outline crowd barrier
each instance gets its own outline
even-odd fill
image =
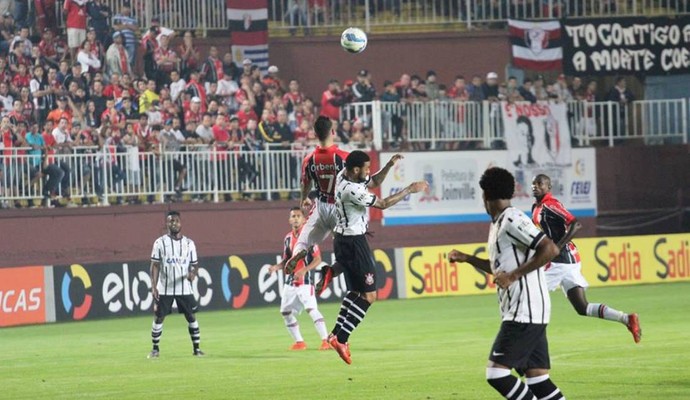
[[[432,149],[440,148],[445,145],[479,146],[485,148],[505,147],[503,120],[503,111],[508,102],[439,101],[419,102],[388,102],[374,101],[363,103],[351,103],[342,108],[341,119],[361,120],[373,130],[375,148],[403,140]],[[586,146],[598,143],[610,146],[634,140],[649,144],[687,143],[690,135],[687,122],[688,112],[688,98],[660,100],[638,100],[626,105],[610,101],[594,102],[575,101],[567,103],[570,136],[575,145]],[[516,105],[530,105],[525,102]]]
[[[152,196],[161,201],[167,196],[177,195],[176,189],[183,189],[191,195],[210,196],[217,202],[222,195],[237,193],[259,193],[271,198],[272,193],[296,191],[299,187],[301,162],[307,150],[302,148],[255,150],[220,150],[214,147],[191,147],[186,151],[166,151],[159,149],[147,152],[140,151],[137,147],[125,146],[116,147],[106,146],[102,148],[75,148],[72,153],[48,155],[44,161],[39,155],[28,154],[30,149],[5,149],[0,157],[0,197],[4,200],[26,200],[50,196],[46,191],[52,188],[57,196],[72,198],[98,198],[102,204],[107,204],[110,198]],[[179,176],[184,168],[184,177]],[[54,170],[62,176],[54,175]],[[54,185],[51,179],[57,179]]]
[[[149,260],[83,265],[75,261],[73,265],[0,267],[0,327],[152,314],[153,299],[150,290]],[[690,281],[690,233],[646,236],[577,239],[585,277],[593,287]],[[449,263],[446,256],[453,248],[481,257],[487,257],[486,243],[374,250],[377,272],[378,296],[380,300],[403,298],[411,299],[425,297],[483,294],[495,294],[496,288],[489,277],[466,264]],[[278,307],[283,289],[283,273],[270,274],[268,268],[281,258],[276,254],[234,255],[219,257],[201,257],[199,274],[193,285],[201,310],[229,310],[260,306]],[[336,278],[321,296],[319,301],[337,301],[346,294],[345,279],[341,276]],[[323,259],[332,262],[333,254],[325,253]]]

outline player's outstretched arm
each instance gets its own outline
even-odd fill
[[[273,273],[284,268],[286,263],[288,260],[287,259],[283,259],[277,264],[273,265],[270,267],[269,268],[269,273]]]
[[[388,162],[383,168],[373,175],[372,175],[367,187],[372,188],[376,188],[380,186],[385,179],[390,169],[400,160],[404,157],[400,154],[395,154]]]
[[[559,254],[560,250],[552,240],[545,236],[537,245],[535,254],[516,269],[508,273],[502,272],[496,273],[495,282],[500,288],[505,289],[523,276],[543,266],[552,260],[556,256]]]
[[[575,235],[582,227],[581,223],[576,219],[568,225],[566,233],[563,237],[557,244],[558,248],[561,249],[572,240]]]
[[[467,254],[454,249],[449,254],[447,259],[451,262],[463,262],[468,263],[475,268],[488,274],[492,274],[489,260],[476,257],[472,255]]]
[[[428,183],[424,181],[419,181],[411,184],[403,190],[384,199],[377,198],[372,206],[376,208],[382,209],[386,209],[396,204],[408,195],[422,191],[428,188]]]

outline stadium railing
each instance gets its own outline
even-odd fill
[[[470,148],[487,148],[504,147],[502,111],[499,103],[486,101],[480,102],[435,101],[398,103],[374,101],[366,103],[353,103],[342,107],[341,119],[359,119],[372,129],[375,148],[380,149],[403,140],[412,144],[423,143],[433,150],[445,143],[461,143]],[[688,111],[688,98],[660,100],[639,100],[624,106],[617,102],[567,102],[570,135],[576,145],[583,146],[598,144],[612,146],[632,140],[641,141],[646,144],[687,143],[689,134],[687,121]]]
[[[394,27],[399,30],[404,27],[444,25],[456,23],[470,28],[473,24],[504,23],[509,19],[557,19],[563,17],[600,17],[654,15],[677,15],[690,13],[690,2],[678,0],[658,1],[646,0],[421,0],[268,0],[268,17],[271,29],[279,31],[291,31],[297,28],[344,28],[350,26],[361,26],[368,32],[377,27]],[[152,17],[158,18],[161,25],[176,30],[195,30],[205,36],[210,31],[228,30],[226,15],[226,0],[104,0],[105,4],[109,5],[114,15],[119,12],[123,3],[131,3],[133,15],[143,29],[150,26]],[[61,1],[56,8],[58,25],[65,27]]]
[[[103,148],[89,147],[79,148],[68,154],[53,154],[45,156],[45,160],[35,155],[27,154],[28,148],[5,149],[0,157],[0,201],[31,200],[43,198],[46,181],[38,172],[37,164],[59,166],[66,174],[53,195],[64,198],[92,199],[106,206],[111,199],[146,196],[161,202],[168,196],[178,195],[176,183],[180,165],[185,165],[188,174],[181,185],[189,195],[208,196],[215,202],[220,201],[221,196],[238,193],[247,194],[264,194],[269,201],[277,192],[293,192],[299,190],[299,183],[301,162],[308,150],[304,148],[284,150],[266,149],[248,151],[244,150],[219,150],[214,147],[197,147],[182,151],[171,152],[158,148],[153,151],[141,152],[138,148],[129,146],[103,146]]]

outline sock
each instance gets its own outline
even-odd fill
[[[309,311],[309,314],[313,321],[314,321],[315,327],[318,333],[322,340],[326,339],[328,335],[327,330],[323,316],[317,309],[313,309]]]
[[[302,342],[304,341],[299,328],[299,324],[293,312],[288,313],[290,314],[283,315],[284,321],[285,319],[285,324],[290,334],[293,338],[295,342]]]
[[[504,397],[509,400],[534,400],[536,398],[528,386],[515,376],[511,375],[510,370],[501,368],[486,368],[486,377],[489,384]]]
[[[547,400],[565,399],[559,388],[551,381],[549,375],[548,374],[537,377],[526,378],[526,382],[530,389],[539,400]]]
[[[195,350],[199,349],[200,337],[200,331],[198,321],[194,320],[196,321],[190,322],[188,324],[188,329],[193,345],[194,350]]]
[[[355,299],[359,297],[358,293],[352,292],[348,292],[346,296],[343,299],[336,322],[331,334],[336,335],[341,330],[342,324],[346,317],[350,306]]]
[[[347,316],[343,322],[340,330],[337,334],[338,341],[341,343],[347,343],[350,335],[358,325],[364,318],[369,307],[370,307],[370,303],[363,298],[358,296],[352,303],[349,308]]]
[[[152,325],[152,334],[151,332],[153,346],[153,350],[158,351],[159,351],[159,348],[160,338],[162,334],[163,324],[158,324],[154,321]]]
[[[613,321],[617,321],[627,325],[628,321],[628,316],[627,314],[609,307],[604,304],[596,303],[589,303],[586,312],[587,316],[595,317]]]

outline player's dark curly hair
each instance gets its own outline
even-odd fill
[[[180,213],[177,211],[173,210],[166,212],[166,218],[171,216],[175,216],[180,217]]]
[[[326,140],[331,133],[332,121],[327,117],[323,116],[319,116],[314,124],[314,130],[318,139],[322,141]]]
[[[370,161],[370,158],[368,154],[364,152],[359,150],[354,150],[356,151],[351,152],[346,159],[346,166],[347,170],[351,172],[354,168],[359,167],[363,167],[366,162]]]
[[[508,171],[502,168],[497,167],[493,167],[486,170],[480,178],[479,184],[485,195],[485,199],[489,201],[494,200],[510,200],[513,196],[515,189],[515,180],[512,174]]]

